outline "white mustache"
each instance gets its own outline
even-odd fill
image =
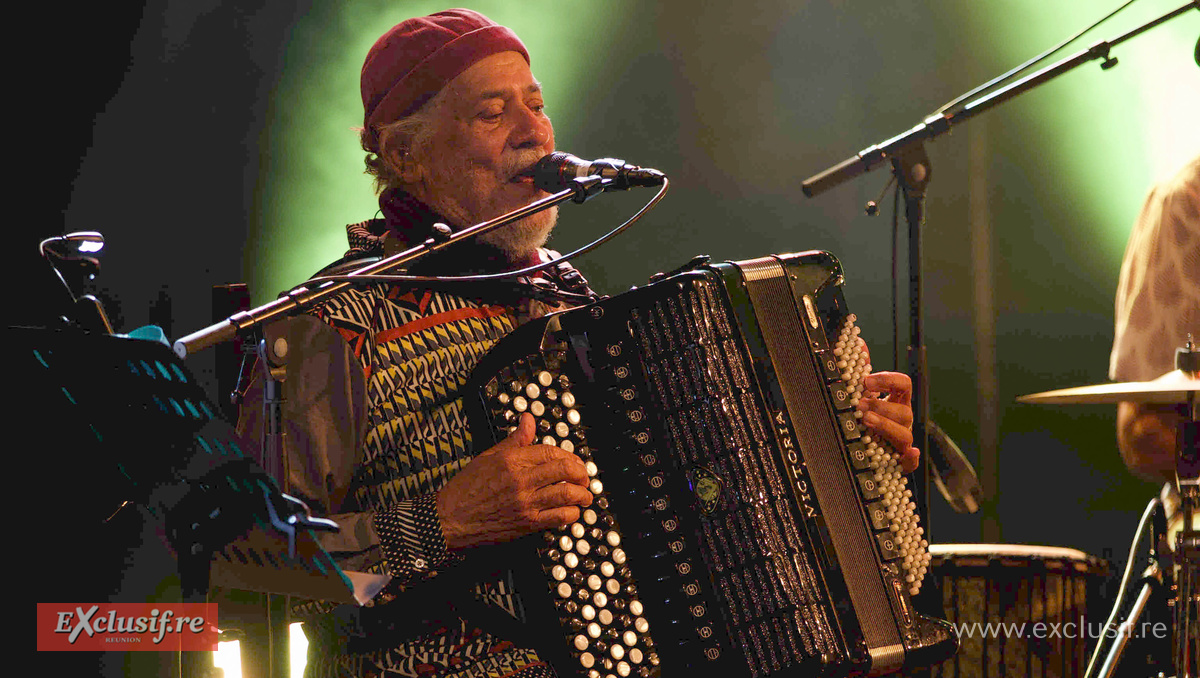
[[[531,168],[545,155],[535,151],[533,152],[522,152],[510,159],[506,160],[503,168],[510,181],[519,177],[525,176],[529,176]]]

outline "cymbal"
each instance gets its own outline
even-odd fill
[[[1192,378],[1180,370],[1175,370],[1155,380],[1146,382],[1118,382],[1056,390],[1017,397],[1017,402],[1033,404],[1114,404],[1124,401],[1128,401],[1149,404],[1180,404],[1186,402],[1188,392],[1200,392],[1200,379]]]

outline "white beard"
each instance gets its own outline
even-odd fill
[[[520,261],[526,259],[534,251],[546,244],[557,219],[558,207],[555,206],[541,212],[527,217],[479,236],[477,239],[501,250],[509,261]]]

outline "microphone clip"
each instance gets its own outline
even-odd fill
[[[573,195],[571,200],[577,204],[582,204],[593,197],[607,190],[613,190],[608,186],[613,183],[613,179],[606,179],[598,175],[591,175],[593,176],[581,177],[573,179],[565,186],[573,191]]]

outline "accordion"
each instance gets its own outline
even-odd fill
[[[563,675],[670,677],[701,669],[705,675],[747,676],[883,674],[939,662],[954,654],[958,642],[949,623],[918,614],[912,603],[930,559],[896,454],[861,427],[855,409],[869,367],[853,316],[846,309],[840,263],[827,252],[806,252],[715,265],[702,256],[675,274],[656,276],[644,287],[527,323],[497,344],[478,365],[465,391],[472,436],[480,449],[504,438],[526,410],[534,416],[540,441],[574,452],[586,462],[594,501],[577,522],[537,536],[536,564],[515,571],[524,617],[545,645],[536,649]]]

